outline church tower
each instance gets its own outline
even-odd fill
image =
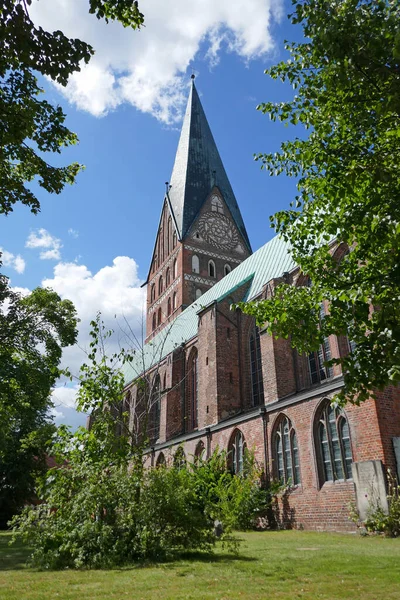
[[[240,211],[209,126],[194,83],[192,75],[192,83],[170,183],[167,185],[147,283],[147,302],[146,341],[148,341],[187,307],[250,255],[252,251]]]

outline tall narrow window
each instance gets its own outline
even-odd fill
[[[186,467],[186,457],[182,447],[179,447],[176,452],[174,456],[174,467],[179,470],[180,470]]]
[[[199,265],[199,259],[197,255],[192,255],[192,272],[194,273],[198,273],[200,272]]]
[[[172,309],[175,310],[177,307],[177,294],[175,291],[173,295]]]
[[[157,458],[156,465],[156,467],[165,467],[166,465],[166,460],[164,455],[161,451]]]
[[[158,294],[161,295],[163,291],[163,279],[161,275],[158,282]]]
[[[205,445],[203,441],[201,439],[197,444],[195,450],[195,462],[197,462],[202,458],[203,458],[205,451]]]
[[[349,427],[347,419],[342,410],[327,403],[325,403],[317,419],[316,436],[317,452],[319,459],[320,467],[321,482],[340,480],[348,479],[352,477],[352,456]]]
[[[331,359],[331,352],[329,338],[325,337],[323,342],[317,351],[311,352],[308,357],[309,369],[311,382],[312,384],[319,383],[333,376],[333,368],[324,364]],[[322,321],[325,316],[325,312],[324,303],[322,303],[320,310],[320,320]]]
[[[224,269],[224,273],[225,277],[227,275],[231,272],[231,268],[229,264],[225,264]]]
[[[277,475],[280,481],[296,485],[300,483],[300,471],[299,456],[297,438],[295,431],[287,417],[282,417],[274,434],[274,440],[276,467]]]
[[[163,262],[165,257],[164,248],[164,240],[163,229],[161,226],[159,234],[160,240],[160,250],[161,262]]]
[[[169,296],[167,303],[167,315],[170,316],[172,311],[171,300],[171,299]]]
[[[171,224],[172,226],[171,216],[168,217],[167,228],[167,250],[168,254],[171,252],[172,248],[172,231]]]
[[[197,428],[198,424],[198,353],[196,348],[193,348],[190,354],[187,367],[188,387],[186,418],[186,427],[187,431],[192,431]]]
[[[162,315],[161,306],[158,310],[157,315],[157,325],[160,325],[162,321]]]
[[[150,299],[151,303],[154,302],[155,298],[155,286],[153,283],[151,286],[150,295]]]
[[[240,430],[235,430],[231,437],[228,447],[228,461],[230,469],[233,473],[237,475],[243,473],[244,462],[244,458],[245,442],[243,434]]]
[[[173,263],[173,279],[176,279],[177,275],[177,260],[175,259]]]
[[[260,344],[260,336],[258,327],[255,327],[250,333],[249,343],[250,349],[250,358],[252,403],[253,406],[258,406],[265,403],[264,402],[263,375],[262,370],[261,349]]]
[[[170,285],[171,281],[170,272],[170,268],[168,267],[166,271],[166,288]]]
[[[176,247],[177,243],[177,236],[175,231],[173,232],[172,241],[172,245],[173,249]]]
[[[208,264],[208,273],[210,277],[215,278],[216,274],[215,276],[216,271],[215,268],[215,264],[211,259]]]
[[[148,437],[151,443],[157,441],[160,435],[160,426],[161,404],[161,387],[160,376],[156,375],[152,385],[151,396],[149,411],[149,416],[148,420],[149,424],[148,431]]]
[[[154,331],[156,329],[157,323],[156,314],[154,311],[152,319],[152,330]]]

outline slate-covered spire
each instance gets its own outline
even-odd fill
[[[194,76],[192,76],[192,83],[172,174],[170,183],[169,198],[171,207],[180,238],[184,238],[212,189],[215,185],[219,188],[237,226],[251,253],[251,247],[239,208],[205,115],[194,82]]]

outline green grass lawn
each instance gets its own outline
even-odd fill
[[[76,571],[42,572],[23,566],[28,552],[21,546],[8,546],[9,534],[0,533],[0,600],[102,600],[108,599],[161,600],[208,599],[212,600],[303,599],[400,600],[400,540],[379,538],[363,538],[353,535],[327,534],[308,532],[284,531],[282,532],[248,533],[240,535],[244,540],[237,558],[219,549],[215,555],[185,556],[176,561],[162,564],[103,571]]]

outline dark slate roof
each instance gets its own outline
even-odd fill
[[[251,252],[251,247],[239,207],[226,173],[192,78],[192,83],[176,156],[170,183],[169,200],[180,239],[184,238],[211,190],[215,184],[220,190],[235,222]]]

